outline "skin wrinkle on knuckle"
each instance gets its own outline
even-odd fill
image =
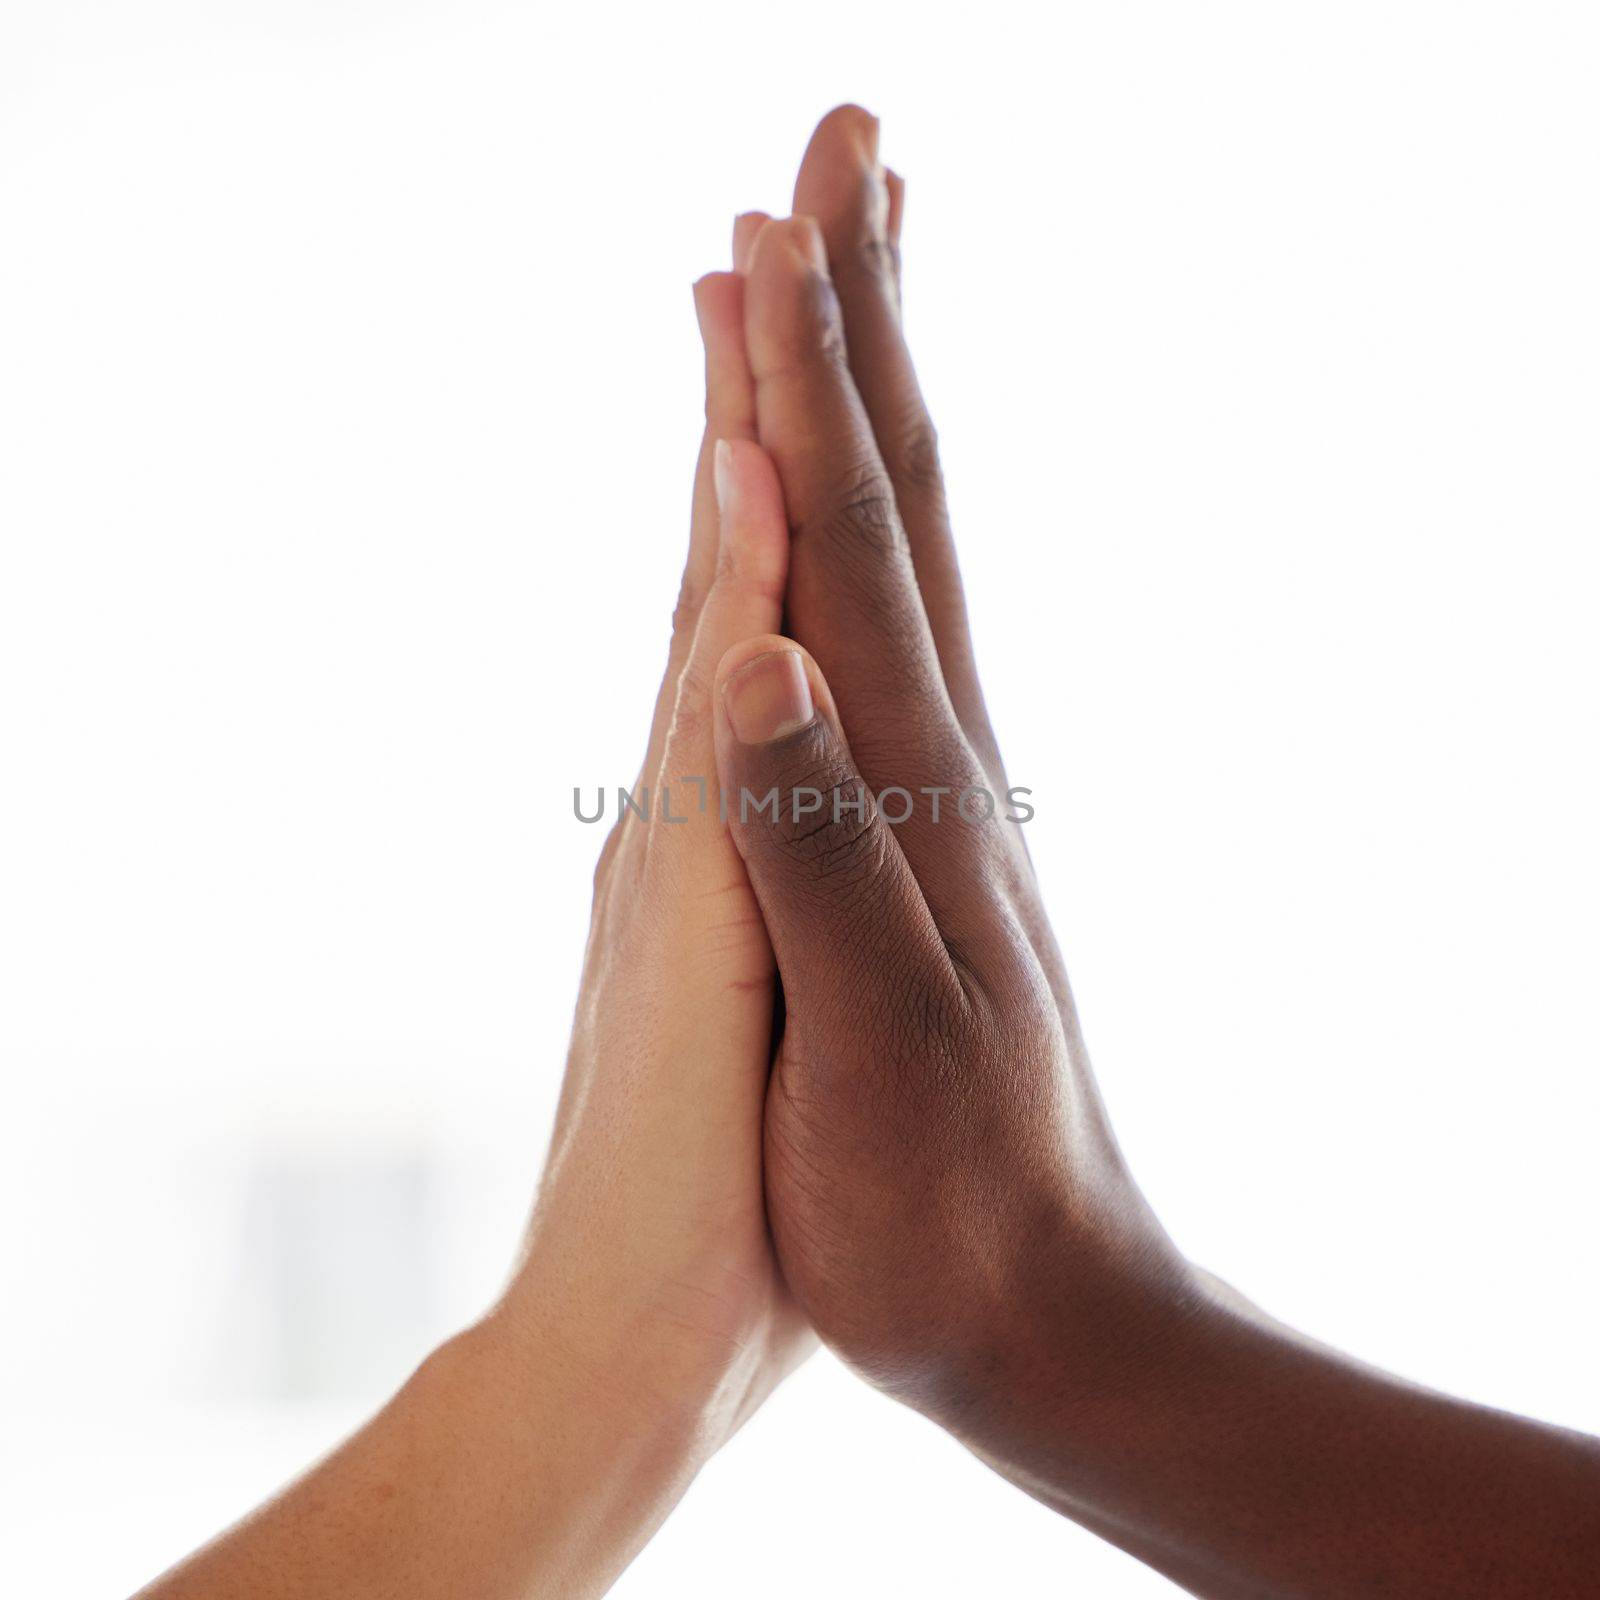
[[[853,480],[848,478],[837,493],[827,525],[836,541],[857,548],[864,548],[888,557],[898,556],[906,550],[906,540],[892,490],[874,465],[859,472]]]
[[[771,826],[770,847],[794,864],[798,864],[825,904],[836,909],[870,890],[886,864],[888,841],[874,802],[853,769],[833,761],[820,768],[801,766],[779,789],[779,818]],[[821,796],[819,809],[795,816],[795,791],[808,790]]]
[[[811,897],[820,910],[849,915],[872,897],[875,885],[881,880],[886,862],[887,843],[881,825],[861,831],[846,823],[836,824],[830,821],[795,849],[804,851],[808,866]]]
[[[937,501],[942,507],[944,499],[944,480],[940,457],[937,430],[929,417],[919,406],[915,415],[899,429],[894,453],[894,474],[905,486],[925,499]]]
[[[910,576],[893,565],[910,554],[892,487],[875,460],[865,460],[832,472],[831,486],[815,508],[792,519],[792,536],[797,555],[815,546],[859,569],[861,578],[886,567],[896,582],[910,582]]]
[[[830,267],[835,276],[851,287],[859,285],[892,290],[898,271],[898,250],[891,242],[868,223],[835,234],[830,249]]]
[[[897,553],[842,531],[837,519],[815,519],[797,526],[791,533],[794,563],[802,583],[811,580],[826,598],[822,603],[837,611],[866,618],[898,649],[911,640],[918,622],[917,612],[920,602],[910,588],[915,580],[908,560],[904,568]],[[888,693],[880,698],[893,702],[900,697]]]
[[[857,243],[857,254],[862,270],[883,286],[892,286],[896,268],[896,251],[887,239],[874,232]]]

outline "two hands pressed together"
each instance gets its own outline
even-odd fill
[[[978,683],[933,438],[902,333],[899,287],[900,180],[879,165],[875,120],[848,106],[826,117],[807,148],[790,219],[739,218],[733,270],[695,286],[706,355],[706,416],[682,594],[639,782],[654,795],[689,774],[717,772],[723,799],[671,826],[626,816],[606,843],[555,1134],[518,1265],[498,1305],[428,1359],[386,1409],[307,1477],[144,1591],[153,1600],[203,1596],[539,1597],[601,1594],[649,1538],[702,1465],[821,1338],[868,1381],[936,1420],[1004,1476],[1202,1597],[1571,1597],[1600,1595],[1600,1442],[1441,1396],[1360,1365],[1283,1327],[1179,1255],[1129,1176],[1096,1090],[1063,967],[1019,831],[1005,819],[1007,783]]]

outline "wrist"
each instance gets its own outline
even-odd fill
[[[787,1308],[774,1306],[768,1319],[747,1311],[734,1326],[708,1325],[707,1291],[695,1288],[695,1274],[684,1272],[685,1286],[658,1283],[658,1275],[633,1263],[616,1275],[593,1261],[580,1271],[551,1251],[535,1249],[524,1259],[499,1302],[463,1337],[525,1394],[531,1389],[548,1404],[580,1406],[591,1418],[596,1441],[618,1440],[667,1472],[693,1474],[732,1434],[808,1347],[787,1329]]]
[[[607,1372],[584,1352],[580,1329],[548,1330],[504,1302],[434,1351],[407,1383],[396,1403],[409,1428],[426,1438],[445,1433],[494,1487],[493,1502],[514,1530],[512,1562],[538,1583],[530,1594],[602,1594],[657,1530],[718,1443],[698,1410],[619,1366]]]
[[[603,1477],[692,1476],[716,1448],[707,1428],[704,1410],[691,1386],[662,1371],[643,1339],[629,1340],[618,1326],[530,1293],[518,1282],[492,1309],[437,1350],[429,1362],[497,1399],[506,1416],[538,1419],[546,1450],[553,1444],[567,1460],[567,1469]]]
[[[984,1453],[1037,1429],[1055,1442],[1067,1437],[1088,1449],[1102,1435],[1124,1439],[1146,1414],[1160,1407],[1159,1396],[1211,1337],[1208,1330],[1229,1315],[1225,1287],[1181,1255],[1155,1221],[1136,1190],[1104,1217],[1089,1222],[1081,1205],[1047,1200],[1029,1212],[1023,1244],[968,1328],[929,1403],[921,1409]]]

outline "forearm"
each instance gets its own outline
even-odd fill
[[[641,1548],[690,1482],[706,1451],[695,1411],[633,1386],[638,1374],[623,1374],[615,1384],[572,1358],[565,1343],[532,1342],[518,1312],[504,1310],[435,1351],[382,1411],[306,1476],[143,1591],[140,1600],[182,1600],[225,1593],[246,1600],[408,1596],[408,1600],[524,1600],[601,1594]]]
[[[1197,1275],[1180,1285],[1167,1278],[1139,1311],[1137,1294],[1111,1296],[1113,1340],[1083,1340],[1081,1305],[1051,1307],[1048,1289],[1035,1307],[1037,1321],[964,1400],[952,1425],[976,1451],[1014,1482],[1209,1600],[1327,1600],[1402,1593],[1412,1600],[1536,1600],[1594,1595],[1600,1564],[1600,1441],[1422,1390],[1305,1340]],[[1051,1340],[1051,1322],[1071,1338]]]

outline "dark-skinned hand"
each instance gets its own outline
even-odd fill
[[[742,218],[736,232],[758,437],[778,467],[793,537],[785,616],[791,635],[743,641],[719,668],[718,765],[730,820],[777,957],[786,1014],[766,1099],[764,1176],[769,1221],[786,1282],[821,1336],[866,1378],[941,1422],[1012,1479],[1204,1596],[1568,1597],[1600,1592],[1600,1451],[1593,1440],[1445,1398],[1358,1365],[1284,1328],[1181,1257],[1130,1179],[1094,1083],[1065,973],[1018,828],[1005,820],[1007,783],[977,677],[933,432],[902,333],[899,264],[903,184],[879,165],[876,120],[844,106],[819,125],[801,166],[791,219]]]

